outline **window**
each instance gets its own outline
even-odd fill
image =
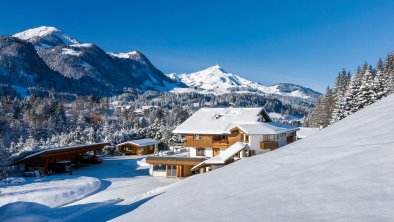
[[[227,139],[227,135],[223,134],[219,135],[215,135],[213,136],[213,140],[223,140]]]
[[[244,134],[243,141],[243,142],[248,143],[249,141],[249,135]]]
[[[205,156],[205,149],[203,148],[196,148],[196,156]]]
[[[167,177],[176,177],[177,175],[176,176],[177,166],[175,165],[167,165]]]
[[[201,140],[202,138],[200,134],[195,134],[194,136],[194,140]]]
[[[166,171],[166,165],[158,164],[154,164],[153,166],[153,170],[156,171]]]

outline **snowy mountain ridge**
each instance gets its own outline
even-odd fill
[[[278,84],[271,86],[266,86],[260,83],[248,80],[236,74],[226,72],[220,65],[216,65],[197,72],[186,74],[174,74],[176,73],[167,74],[167,76],[175,81],[181,82],[193,89],[205,93],[212,93],[221,94],[231,92],[236,92],[240,93],[247,92],[254,92],[270,94],[275,94],[285,96],[297,97],[305,99],[319,97],[321,94],[308,88],[292,84]],[[185,89],[174,89],[173,92],[185,92]]]
[[[0,79],[0,82],[25,89],[36,86],[48,89],[58,88],[64,92],[68,92],[75,93],[79,95],[87,95],[94,94],[98,96],[110,96],[119,94],[129,89],[167,91],[177,87],[185,87],[184,84],[171,80],[153,65],[148,58],[138,51],[134,51],[127,53],[112,53],[106,52],[97,45],[90,43],[82,43],[64,32],[54,27],[44,26],[30,29],[17,33],[12,36],[4,36],[4,40],[0,42],[0,70],[4,70],[5,75],[13,77]],[[63,84],[45,80],[53,75],[60,76],[66,77],[67,83]],[[36,75],[30,79],[34,79],[40,80],[46,84],[44,85],[37,81],[25,81],[32,74]],[[37,68],[34,65],[38,60],[42,60],[39,63],[44,65]],[[22,57],[29,51],[30,56]],[[35,49],[36,52],[31,52],[31,48]],[[36,78],[35,76],[41,76],[41,78]],[[19,81],[24,77],[23,82]]]
[[[14,34],[13,37],[16,37],[20,39],[25,40],[32,43],[36,48],[36,49],[47,48],[53,47],[53,46],[61,44],[69,45],[74,44],[79,44],[79,42],[75,39],[68,35],[62,31],[54,27],[46,26],[43,26],[39,27],[30,29]]]

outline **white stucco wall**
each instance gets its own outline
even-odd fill
[[[208,157],[213,157],[213,149],[211,148],[205,148],[205,156]]]
[[[249,145],[251,150],[254,150],[256,154],[258,154],[262,153],[262,150],[260,148],[260,143],[263,139],[263,136],[261,135],[249,135],[249,141],[248,145]]]
[[[190,157],[196,157],[196,148],[194,147],[188,147],[189,149],[189,153]]]
[[[166,177],[166,172],[164,171],[152,171],[154,172],[150,175],[157,177]]]

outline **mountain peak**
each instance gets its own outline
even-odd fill
[[[320,93],[314,91],[308,88],[292,84],[278,84],[271,86],[266,86],[260,83],[251,81],[240,76],[229,72],[224,71],[222,67],[218,65],[214,65],[198,72],[177,75],[173,73],[166,76],[176,81],[181,82],[190,87],[196,88],[203,92],[207,92],[211,93],[220,94],[232,92],[257,92],[269,94],[274,94],[283,96],[298,97],[306,99],[311,98],[316,98],[320,96]]]
[[[52,33],[56,32],[60,32],[62,31],[56,28],[57,27],[45,26],[41,26],[36,28],[28,29],[26,30],[15,34],[12,36],[25,40],[27,40],[34,37],[41,37],[52,34]]]
[[[75,39],[71,37],[55,27],[47,26],[41,26],[39,27],[30,29],[14,34],[13,36],[23,40],[25,40],[33,44],[36,48],[40,49],[41,48],[48,48],[61,44],[71,45],[72,44],[79,44],[79,42]]]
[[[141,51],[135,50],[133,51],[122,53],[115,53],[109,52],[108,54],[114,57],[120,58],[123,59],[130,59],[138,62],[144,64],[151,64],[149,60],[145,57],[145,55],[140,52]]]
[[[224,72],[223,68],[219,65],[215,65],[210,67],[209,67],[206,69],[204,70],[211,71],[219,71]]]
[[[129,59],[129,58],[140,57],[141,55],[141,53],[139,51],[135,50],[133,51],[122,53],[113,53],[111,52],[107,53],[115,57]]]

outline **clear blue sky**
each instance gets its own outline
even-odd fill
[[[221,65],[227,71],[239,74],[249,79],[266,84],[281,82],[290,82],[307,86],[322,92],[328,84],[332,85],[339,70],[344,67],[354,71],[358,64],[368,61],[375,64],[377,59],[394,50],[394,1],[365,0],[361,1],[332,0],[290,1],[286,0],[278,1],[207,1],[203,0],[195,1],[151,1],[147,0],[129,1],[111,1],[7,1],[1,3],[0,34],[12,34],[26,29],[43,25],[57,27],[82,42],[93,42],[108,51],[120,52],[138,49],[148,56],[155,65],[165,73],[174,72],[180,73],[196,71],[217,64]]]

